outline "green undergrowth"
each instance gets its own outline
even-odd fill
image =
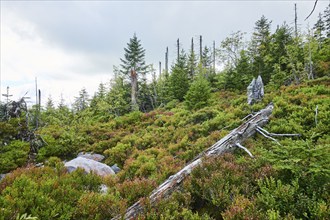
[[[166,106],[148,113],[133,112],[117,118],[94,114],[89,108],[76,115],[52,115],[53,120],[44,116],[48,123],[39,129],[38,134],[48,143],[38,151],[37,160],[46,164],[45,168],[26,167],[27,155],[26,143],[14,139],[15,129],[9,122],[5,126],[6,130],[1,133],[3,140],[0,150],[0,173],[14,170],[0,182],[0,219],[14,219],[19,215],[26,213],[39,219],[108,219],[124,212],[126,208],[141,198],[146,207],[140,219],[330,219],[330,184],[330,78],[324,78],[297,85],[275,89],[266,86],[266,95],[262,101],[252,106],[246,105],[246,95],[241,93],[226,91],[213,92],[207,106],[198,110],[190,110],[182,103],[170,103]],[[279,144],[258,134],[242,143],[256,158],[250,158],[242,149],[236,149],[233,153],[205,161],[185,180],[181,189],[166,200],[160,202],[155,206],[151,206],[146,196],[164,180],[175,173],[200,153],[242,123],[244,117],[265,107],[272,101],[275,107],[269,122],[264,128],[272,133],[291,134],[298,133],[301,137],[278,137]],[[115,176],[100,178],[93,174],[84,175],[81,169],[69,174],[63,168],[62,160],[72,159],[81,151],[100,153],[106,156],[105,163],[109,165],[117,164],[122,170]],[[109,187],[107,193],[101,193],[101,183]]]

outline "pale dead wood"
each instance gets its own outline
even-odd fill
[[[247,118],[255,116],[252,114],[250,114],[246,116],[242,119],[241,120],[241,121],[245,121]]]
[[[257,129],[262,131],[268,135],[272,137],[289,137],[298,136],[302,136],[299,134],[281,134],[271,133],[264,129],[259,126],[257,126]]]
[[[242,149],[246,152],[248,153],[251,158],[255,158],[254,157],[250,151],[239,143],[236,143],[236,146]]]
[[[278,140],[272,137],[286,137],[301,136],[300,134],[279,134],[271,133],[264,129],[259,126],[257,126],[256,131],[265,137],[272,140],[278,144],[278,145],[282,146]]]
[[[281,146],[282,145],[278,142],[279,141],[274,138],[270,136],[263,132],[265,131],[261,130],[258,126],[256,129],[256,131],[265,137],[272,140],[277,143],[277,144]]]
[[[318,113],[318,105],[316,105],[315,114],[315,123],[316,127],[318,123],[317,119]]]

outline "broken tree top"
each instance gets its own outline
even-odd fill
[[[261,76],[259,75],[256,80],[254,77],[253,79],[247,88],[248,104],[251,105],[256,102],[261,100],[264,95],[264,85]]]

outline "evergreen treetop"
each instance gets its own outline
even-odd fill
[[[191,43],[191,47],[190,52],[188,58],[187,64],[190,81],[191,80],[194,78],[197,65],[196,56],[196,54],[194,50],[194,44],[193,39],[192,37]]]
[[[89,106],[89,96],[85,88],[82,88],[79,92],[79,96],[77,97],[75,97],[75,101],[73,105],[75,111],[81,111],[85,109]]]
[[[145,63],[145,50],[142,46],[139,39],[137,37],[135,33],[133,36],[127,44],[127,48],[124,48],[125,53],[124,55],[124,59],[120,59],[122,63],[120,66],[122,67],[121,71],[124,75],[128,75],[132,69],[133,70],[136,71],[134,72],[145,74],[148,66]]]
[[[172,98],[178,100],[183,101],[184,96],[188,90],[189,88],[189,81],[187,65],[187,60],[186,55],[183,49],[182,49],[179,55],[178,61],[177,62],[172,68],[172,72],[169,78],[169,92]]]
[[[323,20],[323,17],[321,13],[319,13],[318,19],[313,28],[314,32],[314,36],[320,43],[324,40],[325,36],[323,35],[325,35],[324,30],[325,32],[325,24]]]

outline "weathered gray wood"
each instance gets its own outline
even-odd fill
[[[137,103],[137,88],[138,84],[137,79],[137,73],[135,69],[132,69],[131,72],[131,106],[133,111],[139,110],[139,107]]]
[[[257,127],[261,127],[265,125],[268,121],[273,109],[273,105],[271,102],[268,106],[255,114],[248,120],[232,131],[227,135],[212,146],[200,154],[195,158],[187,165],[178,172],[171,176],[156,189],[152,192],[149,198],[151,204],[154,204],[163,199],[167,197],[174,191],[179,188],[184,179],[191,173],[193,169],[200,165],[202,163],[202,159],[220,155],[224,153],[232,150],[238,146],[242,142],[256,133]],[[112,219],[135,219],[143,210],[143,206],[140,201],[138,201],[126,210],[125,216],[118,216]]]
[[[248,153],[251,158],[255,158],[254,157],[250,151],[239,143],[236,143],[236,146],[242,149],[246,152]]]
[[[280,134],[270,133],[266,130],[262,128],[259,126],[257,126],[256,129],[256,131],[265,137],[269,139],[274,141],[275,142],[279,145],[281,146],[280,142],[274,138],[272,137],[293,137],[302,136],[299,134]]]
[[[259,101],[263,98],[264,94],[264,85],[261,77],[260,75],[255,79],[254,77],[253,79],[247,88],[247,101],[249,105],[253,105],[255,102]]]

